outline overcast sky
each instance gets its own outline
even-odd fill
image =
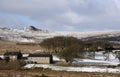
[[[20,29],[26,26],[32,25],[38,28],[51,30],[58,31],[99,31],[116,30],[120,30],[120,0],[0,0],[0,27],[21,28]]]

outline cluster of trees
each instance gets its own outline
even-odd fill
[[[107,52],[109,56],[109,51],[110,53],[112,49],[113,49],[111,44],[109,42],[103,41],[88,42],[88,41],[86,42],[81,40],[74,37],[67,37],[61,36],[57,36],[57,37],[45,39],[44,41],[40,43],[41,46],[50,50],[55,51],[53,52],[58,53],[58,56],[65,59],[67,63],[68,62],[72,62],[74,58],[79,57],[81,58],[84,57],[85,52],[93,52],[93,57],[95,57],[95,52],[98,51],[105,51],[106,54]]]
[[[82,53],[83,49],[83,42],[80,40],[76,38],[72,37],[66,37],[58,36],[60,37],[49,38],[45,40],[40,44],[41,46],[51,50],[52,49],[56,54],[57,52],[59,57],[60,55],[60,57],[65,59],[67,63],[68,62],[72,62],[73,58],[73,57],[77,57],[79,53]]]

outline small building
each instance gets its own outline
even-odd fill
[[[51,54],[29,54],[28,59],[28,61],[35,63],[42,64],[48,64],[53,63],[53,58]]]
[[[20,51],[16,52],[12,51],[6,51],[4,55],[4,58],[8,57],[10,60],[10,61],[14,61],[22,58],[22,53]]]

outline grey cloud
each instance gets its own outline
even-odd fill
[[[113,30],[120,29],[119,24],[120,26],[120,1],[118,0],[0,0],[0,13],[7,13],[12,16],[7,19],[5,19],[7,15],[3,15],[2,19],[0,16],[0,24],[5,25],[15,25],[19,24],[24,25],[28,25],[30,24],[39,26],[40,24],[40,27],[48,29],[48,28],[54,30],[75,30],[79,31],[84,30],[101,30],[106,29],[104,30],[111,29],[115,29]],[[8,23],[8,19],[10,20]],[[4,18],[4,22],[3,20]],[[118,28],[115,28],[116,27]]]

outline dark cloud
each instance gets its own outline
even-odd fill
[[[65,30],[78,31],[97,30],[118,30],[120,29],[119,24],[120,26],[120,1],[118,0],[0,0],[0,26],[2,27],[6,26],[7,27],[23,27],[27,25],[34,25],[41,28],[52,30]]]

